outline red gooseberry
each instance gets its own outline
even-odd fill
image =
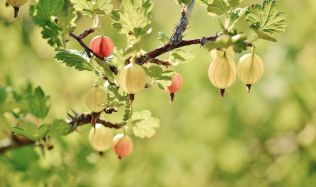
[[[183,84],[183,80],[180,74],[179,73],[175,73],[173,76],[171,85],[166,88],[169,93],[174,93],[180,90]]]
[[[126,135],[122,134],[117,134],[113,139],[113,148],[115,152],[119,159],[121,159],[128,156],[132,153],[133,149],[133,143],[130,137]]]
[[[90,49],[100,57],[104,58],[109,57],[112,53],[114,48],[114,44],[110,37],[104,36],[97,36],[93,38],[90,43]]]

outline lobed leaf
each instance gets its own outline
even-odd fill
[[[132,116],[131,120],[134,125],[133,128],[133,132],[135,136],[142,138],[148,138],[152,137],[155,133],[157,128],[159,127],[160,121],[159,119],[152,117],[152,115],[150,111],[149,110],[145,110],[141,112],[134,112]]]
[[[276,0],[264,0],[263,5],[256,4],[249,8],[247,12],[246,13],[246,20],[249,24],[252,29],[258,34],[259,38],[271,41],[277,41],[276,38],[278,35],[284,32],[288,24],[288,20],[286,15],[278,10],[277,4]]]
[[[49,105],[48,100],[49,102],[49,96],[46,96],[42,89],[39,87],[37,87],[34,92],[34,93],[28,96],[27,101],[28,99],[29,112],[35,116],[39,118],[44,118],[47,116],[49,109]]]

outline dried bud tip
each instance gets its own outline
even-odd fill
[[[54,149],[54,146],[53,145],[49,145],[48,144],[47,149],[50,150]]]
[[[129,94],[130,104],[132,105],[135,99],[135,94]]]
[[[99,156],[102,158],[104,154],[103,152],[99,152]]]
[[[222,100],[225,94],[225,89],[220,89],[220,96]]]
[[[175,93],[171,92],[170,95],[170,103],[172,104],[174,101],[175,97]]]
[[[14,7],[14,18],[17,18],[18,16],[19,11],[19,7]]]
[[[252,85],[250,84],[246,84],[247,92],[249,94],[250,94],[251,88]]]
[[[7,7],[9,7],[9,4],[6,0],[5,5]]]

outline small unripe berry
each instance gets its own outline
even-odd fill
[[[250,86],[260,80],[263,74],[264,70],[264,65],[261,58],[258,55],[254,54],[246,54],[241,57],[237,66],[237,74],[240,80],[248,87],[248,91],[250,91]]]
[[[171,85],[166,88],[166,90],[170,93],[174,93],[180,90],[183,84],[183,80],[180,74],[178,73],[174,73],[173,78],[172,76],[172,81]]]
[[[225,56],[224,54],[224,56],[216,58],[216,59],[212,61],[209,68],[208,75],[211,82],[214,86],[220,89],[221,96],[223,97],[225,89],[229,87],[234,83],[236,76],[236,66],[234,60]]]
[[[89,134],[89,141],[91,146],[97,151],[101,152],[105,151],[110,148],[111,148],[112,144],[113,132],[111,129],[106,127],[101,124],[98,123],[94,126],[96,127],[92,127]]]
[[[95,113],[100,112],[106,108],[107,98],[107,94],[106,92],[103,88],[99,87],[92,87],[88,92],[86,96],[86,104],[90,111],[95,112]]]
[[[134,63],[131,63],[127,65],[119,72],[118,78],[118,82],[120,86],[121,89],[125,92],[129,94],[135,94],[141,91],[145,88],[146,82],[146,74],[142,66],[139,65]]]
[[[115,152],[119,159],[121,159],[125,157],[127,157],[132,154],[133,148],[133,143],[130,137],[126,135],[122,134],[117,134],[113,139],[113,148]]]
[[[90,43],[90,49],[100,57],[103,58],[109,57],[112,53],[114,48],[114,44],[110,37],[104,36],[97,36],[93,38]]]

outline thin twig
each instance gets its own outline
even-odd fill
[[[31,145],[35,145],[36,142],[33,141],[29,139],[12,135],[11,137],[0,141],[0,154],[1,154],[7,151],[15,148],[27,146]],[[73,131],[74,130],[79,126],[82,126],[87,124],[91,124],[92,119],[94,114],[90,113],[92,114],[81,114],[69,115],[68,113],[69,119],[68,124],[71,125]],[[96,118],[96,123],[99,123],[109,128],[118,129],[122,128],[125,124],[123,123],[112,123],[98,118],[97,120]],[[113,112],[117,111],[114,109],[108,109],[109,111]]]

